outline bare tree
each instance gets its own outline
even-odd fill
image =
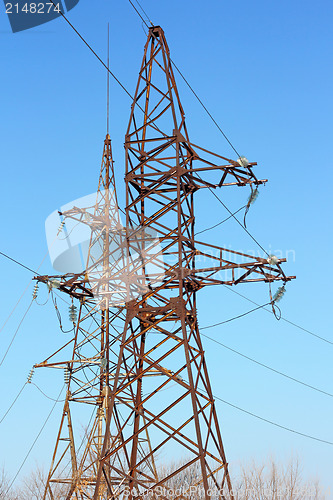
[[[284,464],[279,464],[272,458],[271,458],[260,464],[254,461],[246,466],[242,465],[240,475],[234,482],[234,494],[236,500],[325,500],[325,495],[324,490],[316,479],[304,479],[300,463],[298,458],[293,458]]]
[[[5,471],[4,467],[2,467],[0,471],[0,498],[1,500],[5,499],[5,495],[9,486],[9,482],[8,477]]]
[[[284,463],[279,463],[272,457],[260,463],[253,461],[240,467],[238,475],[235,470],[232,474],[234,500],[325,500],[325,491],[317,479],[304,478],[299,460],[295,457]],[[179,473],[175,474],[176,470],[190,461],[190,459],[166,464],[161,463],[157,468],[157,474],[160,480],[166,479],[161,491],[155,491],[155,497],[164,496],[171,500],[181,495],[188,500],[203,500],[204,494],[201,478],[200,464],[196,462]],[[20,487],[6,495],[10,482],[4,470],[0,470],[0,500],[42,500],[47,476],[42,467],[36,466],[32,472],[24,478]],[[65,484],[63,490],[60,484],[58,489],[54,493],[54,500],[64,500],[67,496],[68,488]],[[221,498],[219,489],[216,484],[210,483],[212,500]],[[229,496],[224,492],[225,498],[229,500]]]

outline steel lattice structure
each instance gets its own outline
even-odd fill
[[[123,227],[118,211],[110,137],[105,139],[99,186],[95,205],[86,209],[74,208],[63,215],[92,228],[87,265],[84,273],[53,277],[40,276],[35,279],[50,284],[57,278],[57,288],[81,304],[73,338],[62,348],[37,366],[64,367],[67,374],[67,394],[44,498],[90,499],[143,498],[150,492],[153,497],[170,498],[164,488],[182,481],[183,490],[175,497],[184,499],[190,486],[199,488],[193,498],[233,498],[230,478],[197,320],[196,294],[204,286],[221,284],[230,285],[254,281],[272,282],[279,279],[285,282],[293,278],[285,275],[281,267],[282,259],[272,262],[195,240],[194,195],[200,189],[251,185],[256,186],[266,181],[257,179],[253,171],[255,163],[243,164],[206,150],[190,142],[164,33],[158,25],[149,30],[125,141],[126,159],[126,222]],[[93,415],[80,446],[74,432],[73,407],[79,403],[92,407]],[[183,462],[171,469],[160,466],[169,456],[182,458]],[[70,348],[71,354],[64,361],[64,355]],[[183,479],[192,476],[191,484]],[[220,492],[211,494],[212,487]]]

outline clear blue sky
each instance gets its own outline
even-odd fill
[[[209,1],[141,0],[153,21],[164,28],[173,58],[241,154],[258,163],[257,176],[270,179],[247,218],[249,229],[268,251],[288,252],[290,261],[285,267],[288,273],[297,275],[297,280],[289,284],[281,308],[284,317],[333,341],[330,272],[332,240],[332,91],[333,3],[329,0]],[[61,18],[29,31],[12,34],[2,4],[0,16],[1,92],[1,242],[0,249],[33,268],[37,267],[47,251],[44,230],[45,218],[60,205],[96,190],[105,130],[105,70]],[[204,339],[209,370],[216,395],[251,412],[302,432],[333,442],[332,417],[332,399],[289,381]],[[234,322],[204,332],[243,353],[305,382],[332,393],[332,345],[325,344],[262,310]],[[295,453],[302,458],[305,475],[317,475],[326,486],[331,485],[333,447],[286,432],[217,402],[227,456],[231,464],[273,453],[281,460]],[[83,0],[69,14],[70,20],[104,59],[106,52],[106,25],[110,22],[111,68],[130,92],[134,91],[145,40],[141,22],[127,1]],[[23,384],[32,365],[42,360],[65,340],[58,330],[53,306],[37,307],[35,303],[0,370],[1,416]],[[4,463],[10,474],[15,473],[53,403],[29,385],[0,428],[0,463]],[[191,141],[234,159],[234,154],[182,81],[177,78]],[[201,291],[199,297],[199,324],[203,326],[223,320],[251,309],[251,304],[222,287]],[[118,85],[111,80],[111,129],[120,201],[123,206],[124,149],[123,143],[131,102]],[[1,287],[0,322],[4,321],[30,279],[30,273],[0,257]],[[205,233],[205,240],[243,251],[260,251],[232,220],[215,230]],[[48,466],[62,409],[59,403],[21,474],[27,474],[36,461]],[[208,192],[197,195],[197,230],[214,224],[228,215]],[[32,296],[30,290],[0,335],[1,353],[5,350]],[[62,380],[39,370],[33,380],[54,398],[58,393]],[[225,189],[221,195],[230,209],[237,209],[246,200],[248,192],[239,188]],[[237,291],[260,303],[267,302],[268,292],[265,285],[241,285]],[[41,273],[52,274],[50,263],[46,258]]]

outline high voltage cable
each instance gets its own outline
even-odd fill
[[[276,422],[272,421],[238,406],[225,400],[221,398],[215,394],[212,394],[213,398],[225,404],[260,420],[287,431],[322,443],[328,444],[333,446],[333,442],[313,436],[282,425]],[[209,396],[209,394],[206,390],[202,389],[202,393],[203,392]],[[186,381],[187,385],[190,382]],[[200,395],[203,396],[203,394]]]
[[[104,67],[114,79],[121,87],[133,101],[133,97],[130,93],[115,75],[108,67],[103,61],[100,57],[91,46],[84,38],[79,32],[70,22],[60,9],[59,12],[68,24],[74,31],[89,49],[95,56]],[[56,7],[56,4],[52,1],[54,0],[50,0],[52,4]]]
[[[215,228],[229,220],[231,218],[246,207],[248,205],[244,205],[232,214],[228,216],[228,217],[216,224],[210,227],[204,229],[200,231],[195,233],[195,236],[198,236],[197,235]]]
[[[28,383],[27,381],[26,381],[9,407],[3,416],[0,421],[0,425],[2,423],[10,411],[13,407],[20,396],[24,389]],[[33,382],[29,382],[30,384],[35,386],[45,397],[53,401],[60,402],[62,402],[66,400],[55,399],[49,396],[44,392]]]
[[[54,403],[51,409],[42,426],[32,444],[28,451],[19,468],[9,486],[5,493],[5,497],[7,495],[14,483],[21,470],[23,467],[31,452],[40,436],[53,412],[57,403],[65,386],[64,384],[58,396],[58,398]]]
[[[2,365],[4,361],[7,356],[10,349],[12,345],[21,326],[26,316],[32,305],[34,298],[30,303],[21,320],[10,342],[5,353],[2,358],[1,363],[0,361],[0,366]]]
[[[134,5],[132,1],[130,0],[129,1],[133,8],[141,19],[144,24],[145,24],[148,29],[149,27],[149,26],[145,20],[141,15]],[[137,0],[137,3],[140,7],[143,12],[145,12],[142,7],[140,3]],[[146,13],[145,14],[146,16]]]
[[[29,267],[25,265],[13,258],[2,252],[0,252],[1,255],[17,264],[22,267],[26,269],[35,274],[40,275],[40,274]]]
[[[237,218],[229,209],[223,202],[215,192],[209,187],[208,188],[209,190],[213,195],[222,205],[228,212],[231,218],[232,216],[235,220],[250,237],[261,249],[268,256],[269,256],[268,252],[265,249],[258,241],[248,230]],[[200,178],[199,174],[198,177]]]
[[[326,444],[333,445],[333,442],[319,438],[316,437],[305,433],[300,432],[277,423],[260,416],[242,408],[227,401],[215,395],[213,395],[215,399],[216,399],[240,411],[272,425],[292,433],[317,441],[321,442]]]
[[[280,375],[300,384],[318,392],[322,393],[333,398],[333,394],[320,389],[316,387],[301,381],[300,380],[290,376],[271,367],[252,358],[228,346],[213,338],[208,336],[205,334],[200,334],[203,336],[219,345],[228,350],[246,359],[263,367]]]
[[[333,342],[299,325],[293,322],[282,316],[281,315],[281,319],[286,322],[297,328],[322,341],[331,345],[333,345]],[[258,306],[260,305],[256,302],[237,291],[233,289],[226,285],[222,285],[230,291],[240,296],[246,300]],[[271,310],[264,307],[262,309],[269,313],[274,314]]]
[[[147,13],[144,9],[139,1],[140,0],[135,0],[136,2],[139,6],[142,11],[152,26],[153,26],[153,24]],[[146,26],[148,27],[147,24]]]
[[[47,395],[36,383],[32,382],[30,382],[30,384],[35,386],[39,391],[42,395],[43,395],[48,399],[52,401],[59,402],[63,402],[66,400],[64,399],[55,399]]]
[[[269,303],[266,303],[248,311],[239,315],[228,319],[221,322],[219,322],[215,324],[205,326],[200,328],[200,330],[208,329],[211,328],[222,325],[223,324],[228,323],[235,320],[245,316],[266,306],[270,304],[271,304],[271,302],[267,302]]]
[[[15,398],[3,416],[0,421],[0,425],[1,424],[16,402],[23,391],[28,382],[25,382],[24,384]]]
[[[32,279],[30,279],[28,284],[27,286],[22,293],[15,305],[6,319],[3,323],[0,329],[0,334],[4,328],[13,314],[23,297],[29,288],[32,281]]]

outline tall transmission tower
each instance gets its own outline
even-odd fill
[[[281,264],[285,259],[255,257],[198,241],[195,237],[194,193],[200,189],[250,185],[251,189],[266,181],[257,179],[253,171],[254,164],[242,159],[235,161],[209,151],[190,142],[164,33],[161,27],[155,26],[149,29],[125,140],[126,162],[126,220],[123,226],[118,209],[110,137],[106,136],[98,190],[94,206],[83,208],[74,207],[62,214],[65,218],[88,226],[91,233],[85,272],[57,276],[40,276],[36,278],[79,302],[78,318],[72,317],[76,332],[69,342],[38,366],[64,368],[67,391],[63,412],[45,492],[44,499],[66,498],[85,499],[144,498],[148,494],[168,499],[168,488],[178,484],[182,490],[178,497],[185,497],[191,487],[197,488],[195,498],[233,498],[230,476],[198,325],[196,296],[199,290],[207,286],[262,281],[268,283],[279,280],[285,283],[294,277],[284,275]],[[76,421],[86,420],[83,438],[77,435]],[[172,468],[163,466],[169,457],[183,459]],[[89,421],[87,407],[93,412]]]

